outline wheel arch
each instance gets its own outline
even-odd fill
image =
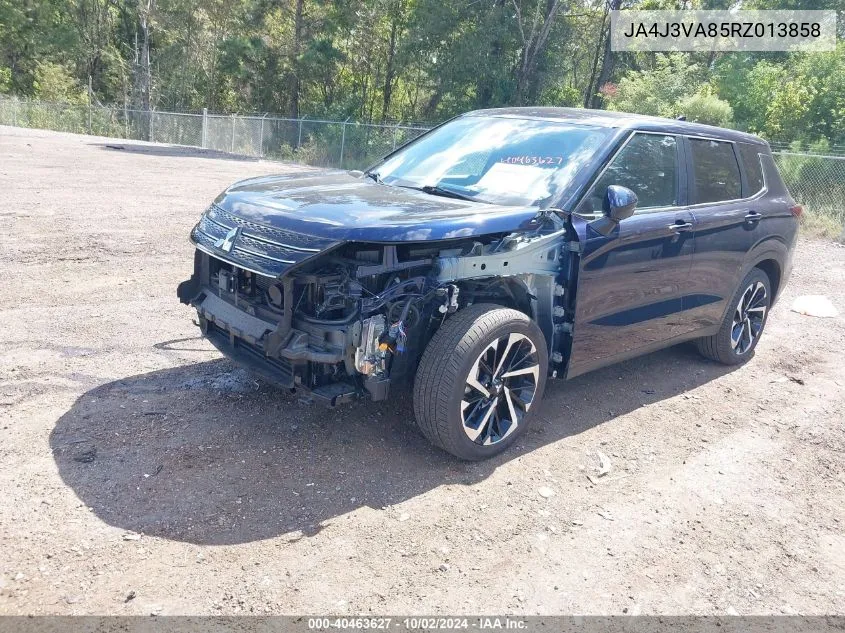
[[[739,278],[743,279],[751,269],[758,268],[766,274],[769,280],[774,303],[783,287],[785,266],[789,259],[789,250],[785,243],[774,236],[757,244],[750,252]]]
[[[523,313],[537,323],[544,337],[549,355],[553,351],[552,347],[554,338],[554,326],[552,318],[553,298],[555,279],[552,275],[542,275],[529,273],[497,278],[495,286],[502,291],[492,296],[485,296],[481,301],[511,308]],[[458,287],[469,289],[467,282],[457,282]]]
[[[785,265],[789,257],[788,247],[781,241],[773,237],[757,244],[749,253],[740,269],[734,284],[734,291],[751,270],[758,268],[764,272],[770,281],[772,296],[772,305],[777,300],[778,294],[783,287]],[[729,300],[726,300],[725,307],[722,317],[723,320],[732,308]]]
[[[760,260],[754,267],[763,271],[769,279],[773,299],[778,296],[781,287],[782,271],[780,262],[776,259],[771,257],[769,258]]]

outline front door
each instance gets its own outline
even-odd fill
[[[638,353],[689,332],[697,327],[684,315],[684,299],[693,258],[695,218],[685,205],[685,173],[679,139],[673,135],[636,132],[616,154],[577,209],[580,215],[598,211],[606,188],[610,185],[622,185],[634,191],[640,199],[635,215],[621,222],[608,237],[600,234],[588,225],[582,251],[576,300],[576,311],[568,375],[572,376]]]

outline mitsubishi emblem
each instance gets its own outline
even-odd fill
[[[231,252],[235,240],[241,231],[240,227],[235,227],[228,232],[225,237],[218,239],[214,244],[215,247],[227,253]]]

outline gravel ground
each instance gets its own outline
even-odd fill
[[[187,235],[201,210],[225,185],[244,177],[297,168],[176,148],[0,127],[0,188],[3,192],[2,355],[0,359],[0,614],[207,614],[374,613],[845,614],[845,361],[845,247],[802,239],[793,276],[751,363],[732,370],[701,360],[689,346],[679,346],[563,383],[550,383],[537,423],[516,449],[490,462],[465,465],[430,447],[404,420],[412,415],[408,398],[381,404],[359,404],[331,411],[307,405],[230,364],[198,336],[190,310],[176,301],[175,286],[190,273],[192,257]],[[823,321],[789,311],[794,297],[825,293],[840,310],[840,317]],[[599,479],[597,450],[611,458],[613,471]]]

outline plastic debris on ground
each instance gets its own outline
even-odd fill
[[[838,312],[836,308],[826,296],[820,295],[808,295],[796,298],[792,305],[791,310],[804,315],[822,318],[833,318],[837,316]]]

